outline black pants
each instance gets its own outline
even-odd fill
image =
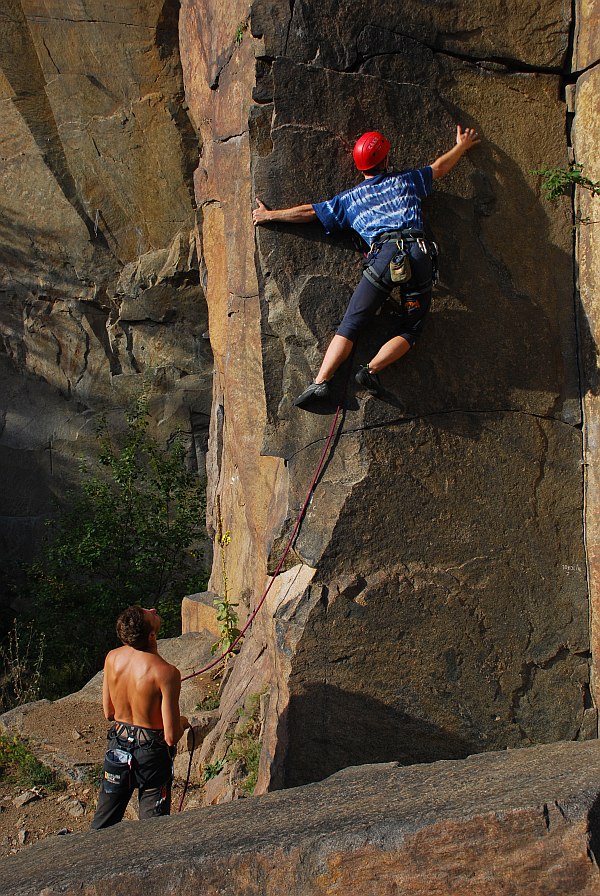
[[[402,336],[413,346],[421,332],[431,303],[433,265],[431,251],[426,241],[407,240],[405,245],[410,257],[412,276],[407,282],[399,285],[401,301],[398,312],[391,316],[389,337]],[[360,333],[386,301],[392,291],[397,285],[392,282],[389,270],[390,261],[398,250],[395,239],[376,246],[367,259],[367,270],[378,279],[378,287],[363,275],[351,298],[342,321],[336,333],[354,342]]]
[[[91,828],[95,830],[111,826],[121,821],[133,792],[137,786],[139,797],[139,819],[145,819],[170,815],[173,771],[171,748],[165,743],[163,731],[116,723],[108,732],[108,743],[97,807]],[[115,766],[110,763],[110,751],[118,751],[128,754],[131,758],[129,767],[123,767],[121,775],[115,774]]]

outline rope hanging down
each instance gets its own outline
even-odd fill
[[[190,751],[186,777],[183,792],[179,803],[178,812],[182,811],[183,804],[186,796],[190,781],[192,764],[195,747],[195,736],[193,727],[191,726],[190,731],[192,743],[192,747]]]
[[[182,678],[182,682],[202,674],[217,666],[227,656],[232,653],[250,627],[264,603],[274,581],[281,570],[297,534],[305,515],[324,464],[333,438],[341,410],[341,403],[337,407],[329,433],[306,498],[298,516],[292,533],[270,581],[260,600],[240,633],[226,651],[202,669]]]

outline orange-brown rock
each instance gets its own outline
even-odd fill
[[[591,634],[593,657],[600,656],[600,403],[599,399],[600,385],[598,362],[598,346],[600,339],[600,242],[598,237],[600,217],[600,198],[584,187],[578,187],[575,196],[577,263],[576,269],[578,293],[581,306],[578,320],[582,359],[583,406],[585,423],[586,531],[591,593]],[[575,113],[573,131],[574,160],[582,167],[582,173],[589,180],[600,183],[600,167],[598,149],[600,138],[600,110],[598,106],[598,91],[600,87],[600,62],[578,78],[575,90]],[[594,694],[596,701],[600,695],[597,667],[593,679]]]

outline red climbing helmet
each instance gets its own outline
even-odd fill
[[[371,131],[365,133],[356,141],[353,151],[353,156],[357,169],[361,171],[366,171],[372,169],[385,159],[389,152],[391,147],[390,142],[379,132]]]

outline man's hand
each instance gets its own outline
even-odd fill
[[[463,130],[460,124],[457,127],[456,144],[462,147],[466,151],[470,149],[474,146],[480,143],[480,139],[476,131],[471,128],[466,128]]]
[[[445,153],[433,162],[431,166],[434,180],[435,180],[445,175],[452,170],[466,152],[481,142],[476,130],[469,128],[462,129],[461,125],[457,125],[456,142],[452,149]]]
[[[257,208],[253,210],[252,215],[253,222],[255,226],[268,222],[269,218],[269,211],[261,200],[258,197],[256,198]]]
[[[262,201],[258,197],[256,198],[257,208],[253,209],[252,216],[253,222],[255,226],[267,223],[277,222],[295,224],[303,224],[310,223],[316,220],[316,214],[312,205],[308,204],[284,209],[268,209]]]

